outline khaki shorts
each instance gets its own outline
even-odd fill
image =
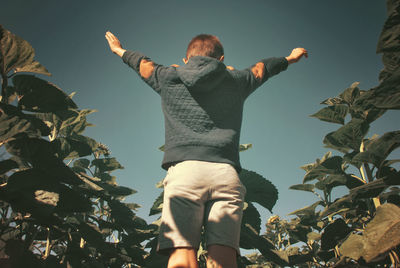
[[[201,237],[202,225],[205,229],[205,241],[207,246],[217,244],[232,247],[240,254],[239,250],[240,230],[243,208],[244,198],[246,190],[244,186],[241,182],[235,169],[229,164],[190,160],[176,164],[176,165],[169,168],[166,176],[164,180],[164,200],[162,214],[162,222],[160,228],[160,234],[158,242],[158,251],[165,252],[165,250],[180,247],[186,247],[199,248]]]

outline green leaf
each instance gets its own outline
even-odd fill
[[[247,189],[246,196],[246,201],[251,202],[255,202],[266,208],[272,212],[272,209],[276,202],[278,198],[278,191],[274,185],[269,181],[260,175],[255,172],[243,169],[239,175],[241,181]]]
[[[108,194],[113,196],[116,197],[122,197],[137,193],[137,191],[128,187],[113,185],[106,183],[96,183],[100,186],[105,190],[106,190]]]
[[[17,162],[11,159],[7,159],[7,160],[0,161],[0,173],[1,175],[6,173],[12,170],[13,169],[18,168],[19,166]]]
[[[312,184],[296,184],[298,185],[293,185],[289,187],[289,189],[296,190],[306,191],[310,192],[314,192],[315,186]]]
[[[348,181],[347,174],[338,174],[340,175],[334,174],[336,175],[330,175],[317,182],[315,185],[315,187],[321,190],[325,191],[329,193],[331,192],[332,188],[339,186],[346,185],[347,181]]]
[[[102,158],[100,159],[94,159],[91,164],[91,166],[95,166],[98,168],[100,173],[106,172],[109,171],[113,171],[117,169],[121,169],[125,168],[115,159],[117,158]]]
[[[15,107],[11,105],[0,103],[0,142],[7,142],[10,138],[22,133],[32,136],[44,136],[49,134],[50,130],[42,120],[38,119],[31,115],[24,114]]]
[[[74,161],[73,166],[75,167],[79,167],[84,169],[88,169],[90,164],[90,160],[83,158],[82,159],[78,159]]]
[[[62,184],[60,184],[58,178],[41,170],[34,168],[13,173],[9,178],[6,187],[6,192],[9,197],[9,202],[15,206],[20,210],[41,215],[49,214],[53,212],[86,212],[91,210],[91,202],[76,191]]]
[[[321,236],[321,249],[323,250],[327,250],[335,248],[339,243],[342,239],[343,239],[352,231],[350,227],[347,225],[343,219],[339,218],[340,219],[336,219],[333,223],[331,223],[327,226],[325,228]]]
[[[343,161],[342,157],[338,156],[336,156],[330,157],[326,155],[328,158],[324,157],[323,159],[319,160],[317,159],[316,163],[309,170],[306,174],[303,179],[303,183],[317,179],[321,179],[328,175],[340,175],[344,174],[343,167],[342,168]]]
[[[336,200],[322,211],[319,216],[321,219],[329,215],[332,216],[342,212],[346,210],[348,210],[354,206],[352,202],[352,200],[349,195],[346,195]]]
[[[400,131],[394,131],[386,133],[381,137],[373,140],[366,146],[365,151],[358,154],[353,158],[353,160],[361,162],[373,163],[376,167],[380,167],[384,161],[385,161],[389,154],[400,146]]]
[[[57,150],[58,157],[62,159],[74,159],[74,158],[86,156],[92,154],[93,152],[92,148],[86,143],[80,141],[73,138],[67,138],[59,137],[53,141],[52,142]]]
[[[334,98],[329,98],[321,102],[321,104],[329,105],[329,106],[333,105],[346,104],[346,102],[342,99],[338,97],[332,97]]]
[[[248,203],[248,206],[244,209],[243,213],[242,224],[243,225],[249,224],[259,235],[261,228],[261,219],[260,214],[256,207],[251,203]]]
[[[360,91],[358,87],[359,83],[360,82],[355,82],[341,94],[340,93],[339,97],[344,100],[347,104],[352,105],[355,100],[360,96]]]
[[[349,149],[359,150],[362,141],[364,137],[367,133],[369,129],[369,124],[365,120],[359,119],[355,119],[353,118],[350,122],[345,125],[334,132],[332,132],[325,136],[323,143],[327,146],[326,147],[332,148],[342,152],[347,153]]]
[[[35,112],[54,112],[60,110],[66,110],[70,108],[77,108],[76,104],[72,100],[68,95],[63,92],[60,88],[55,85],[51,83],[36,77],[32,75],[18,75],[14,76],[12,80],[17,92],[19,96],[22,96],[18,103],[18,107],[28,111]]]
[[[41,74],[50,75],[50,73],[39,63],[34,60],[34,50],[28,42],[17,36],[5,29],[0,25],[0,58],[4,58],[4,65],[0,67],[0,72],[5,75],[9,73],[13,69],[17,72],[25,71],[26,72],[32,72]]]
[[[128,206],[123,203],[122,203],[117,200],[111,200],[107,202],[109,203],[108,204],[111,209],[111,216],[115,221],[115,223],[123,229],[133,231],[137,229],[147,229],[148,227],[147,223],[142,219],[136,216],[133,212]]]
[[[149,213],[149,216],[155,215],[161,213],[163,204],[163,200],[164,192],[163,190],[158,197],[157,197],[152,206]]]
[[[22,137],[11,141],[6,144],[6,148],[9,153],[19,157],[24,160],[32,164],[32,166],[43,170],[50,174],[57,174],[58,179],[66,183],[73,184],[81,184],[82,182],[72,170],[68,167],[65,164],[62,160],[56,157],[54,153],[54,149],[50,142],[43,139]]]
[[[344,105],[333,105],[335,106],[330,106],[323,108],[319,111],[311,116],[311,117],[315,117],[323,121],[329,122],[333,123],[344,124],[344,120],[348,112],[348,106]]]
[[[63,159],[71,159],[84,156],[91,155],[95,151],[99,144],[94,140],[88,137],[80,135],[75,134],[65,138],[63,137],[59,137],[52,142],[56,148],[58,156]]]
[[[309,232],[307,235],[308,242],[309,241],[319,241],[321,239],[321,235],[315,232]]]
[[[288,214],[288,215],[307,216],[314,216],[316,214],[315,210],[317,206],[322,205],[323,205],[323,203],[322,201],[318,201],[313,204],[309,206],[307,206],[303,208],[296,210]]]

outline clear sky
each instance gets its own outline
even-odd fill
[[[159,96],[143,83],[140,78],[117,57],[109,51],[104,35],[108,29],[120,38],[124,48],[143,52],[158,63],[166,65],[181,64],[188,43],[192,37],[200,33],[217,34],[225,48],[225,63],[239,69],[246,68],[260,59],[275,56],[287,56],[294,47],[305,47],[309,52],[309,58],[290,66],[288,70],[269,80],[246,100],[242,130],[241,143],[253,143],[253,148],[240,154],[243,167],[258,172],[275,184],[281,194],[273,212],[284,217],[287,213],[316,201],[312,194],[287,189],[291,185],[301,183],[304,173],[299,167],[320,157],[329,149],[323,148],[322,140],[327,133],[336,129],[340,126],[322,122],[309,116],[324,107],[318,103],[327,98],[336,96],[355,81],[361,82],[360,88],[366,90],[378,85],[378,73],[382,69],[381,56],[376,54],[376,44],[386,16],[385,1],[345,0],[326,1],[316,0],[297,1],[281,0],[208,0],[204,1],[184,0],[59,1],[49,0],[15,0],[2,2],[0,12],[0,23],[7,29],[29,41],[36,50],[36,58],[54,75],[48,79],[68,93],[77,92],[74,99],[80,108],[98,109],[87,119],[97,127],[89,128],[84,134],[108,145],[113,154],[126,169],[112,173],[117,176],[119,184],[135,188],[139,192],[127,200],[143,205],[138,214],[150,222],[156,218],[147,216],[153,201],[161,192],[154,185],[166,175],[161,168],[162,153],[157,148],[164,143],[163,121]],[[373,125],[368,136],[400,129],[399,112],[390,112]],[[263,212],[263,218],[270,215]]]

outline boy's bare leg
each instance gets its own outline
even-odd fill
[[[236,250],[233,248],[227,246],[217,245],[210,245],[208,248],[207,268],[235,268],[237,267],[236,256]]]
[[[169,258],[168,264],[168,268],[198,268],[197,256],[197,252],[198,251],[193,248],[178,248],[174,249]]]

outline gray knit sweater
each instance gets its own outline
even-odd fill
[[[187,64],[179,67],[170,67],[154,64],[154,71],[148,79],[141,78],[161,96],[162,106],[165,123],[165,147],[162,167],[167,170],[170,165],[186,160],[196,160],[227,163],[233,165],[239,173],[241,169],[239,157],[239,143],[244,101],[256,88],[260,86],[270,77],[288,68],[288,61],[284,58],[272,58],[261,60],[264,64],[265,72],[263,79],[256,79],[250,68],[243,70],[228,70],[222,61],[209,57],[197,56],[191,58]],[[140,53],[127,50],[123,55],[122,60],[138,73],[141,59],[150,59]]]

